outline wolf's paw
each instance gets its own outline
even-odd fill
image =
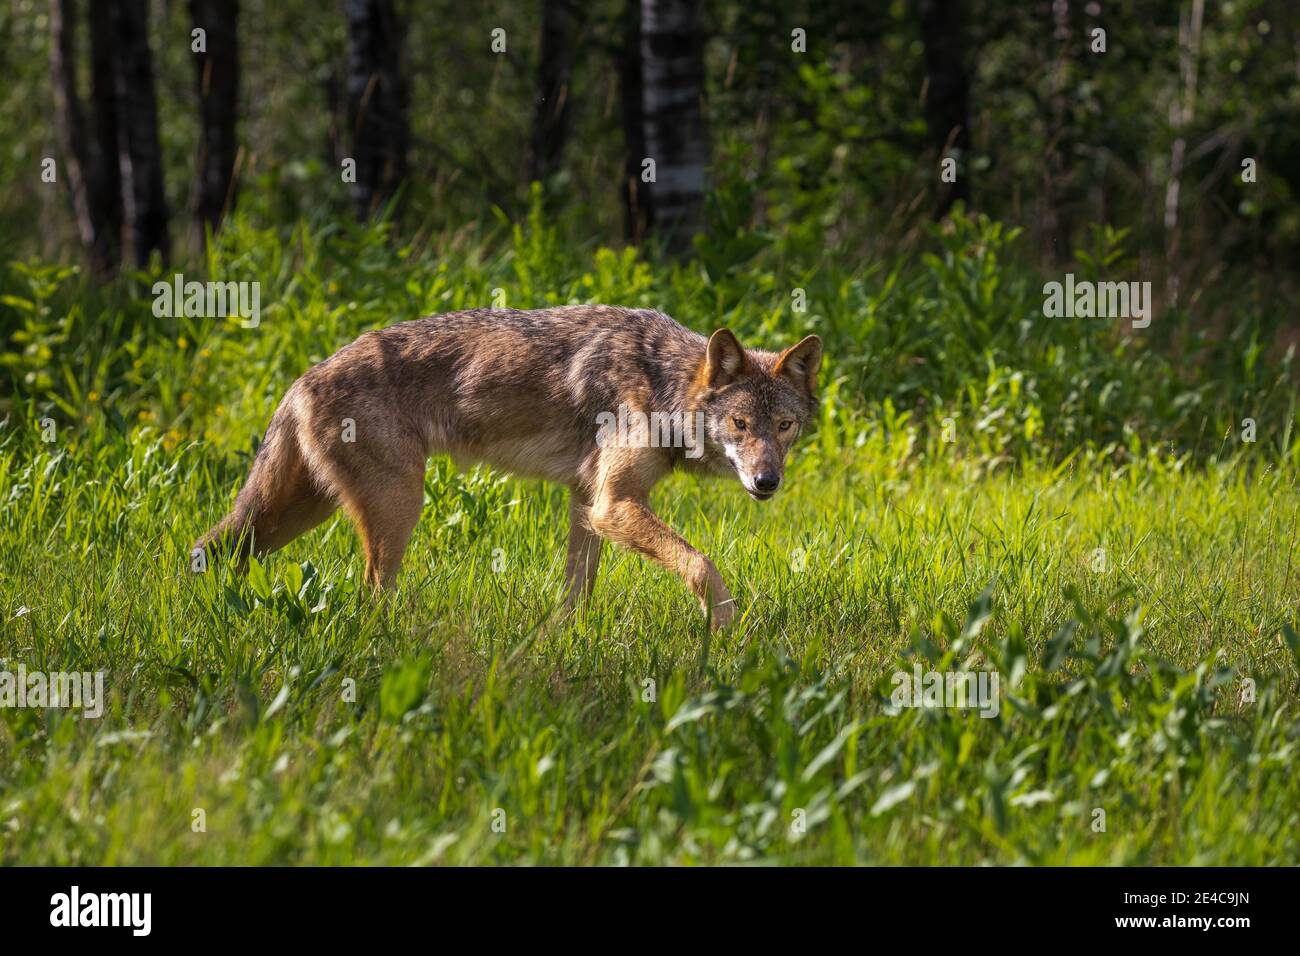
[[[736,613],[736,602],[729,594],[724,596],[722,600],[712,606],[710,610],[710,618],[711,628],[714,632],[727,627],[734,621]]]

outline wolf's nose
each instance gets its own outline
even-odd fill
[[[755,477],[754,482],[756,490],[765,493],[774,492],[779,486],[781,480],[780,476],[772,473],[761,473]]]

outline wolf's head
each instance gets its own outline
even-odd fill
[[[730,330],[720,329],[709,338],[705,358],[698,374],[695,410],[704,413],[706,451],[719,470],[733,470],[748,493],[757,500],[770,499],[782,482],[786,454],[816,408],[815,385],[823,348],[819,338],[812,334],[779,354],[743,348]]]

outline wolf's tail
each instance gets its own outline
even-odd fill
[[[248,476],[229,513],[195,541],[191,555],[203,553],[207,559],[233,556],[239,566],[243,566],[250,554],[260,554],[282,546],[286,541],[281,541],[285,513],[293,509],[304,496],[313,496],[307,466],[300,447],[295,415],[289,402],[284,402],[274,415],[255,457]]]

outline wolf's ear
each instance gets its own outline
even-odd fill
[[[809,335],[798,343],[782,352],[775,363],[773,374],[785,376],[811,395],[815,392],[817,376],[822,356],[822,343],[817,335]]]
[[[723,328],[714,332],[707,343],[705,377],[710,387],[723,385],[742,374],[747,369],[747,358],[744,350],[730,329]]]

